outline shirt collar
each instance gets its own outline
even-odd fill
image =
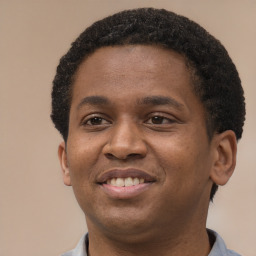
[[[216,231],[210,230],[208,229],[207,231],[215,237],[215,241],[213,245],[212,249],[209,255],[207,256],[240,256],[242,255],[238,254],[235,252],[227,249],[225,243],[218,233],[214,232]],[[76,248],[71,251],[62,254],[62,256],[88,256],[87,252],[89,243],[88,234],[85,234],[80,240],[76,247]]]
[[[241,256],[241,255],[231,250],[227,249],[227,248],[224,241],[218,233],[212,230],[208,229],[207,228],[208,233],[212,234],[215,238],[216,239],[211,250],[209,255],[207,256]]]
[[[74,249],[63,254],[60,256],[87,256],[88,244],[89,240],[88,239],[88,234],[85,234],[80,240],[75,248],[76,249]]]

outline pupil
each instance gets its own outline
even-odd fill
[[[161,124],[163,120],[163,117],[156,116],[152,118],[152,122],[155,124]]]
[[[91,119],[91,124],[95,125],[100,124],[101,124],[102,120],[102,118],[96,117],[95,117]]]

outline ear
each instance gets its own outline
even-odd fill
[[[70,186],[71,186],[71,182],[69,168],[67,159],[66,146],[64,141],[59,145],[58,150],[58,155],[62,171],[63,180],[65,185]]]
[[[226,184],[233,173],[235,168],[236,162],[237,142],[235,133],[231,130],[227,130],[222,133],[214,135],[213,141],[214,145],[214,165],[211,171],[210,176],[211,180],[218,185],[224,185]]]

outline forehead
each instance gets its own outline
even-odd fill
[[[122,80],[122,84],[126,80],[130,82],[129,87],[134,82],[142,84],[144,80],[146,84],[151,80],[153,83],[156,79],[158,83],[160,80],[168,82],[173,85],[177,84],[178,80],[187,82],[188,86],[191,87],[192,81],[190,71],[184,57],[178,53],[169,49],[165,49],[160,46],[136,45],[127,45],[121,46],[104,47],[97,50],[86,58],[80,65],[74,78],[74,84],[81,84],[88,85],[92,82],[98,85],[104,83],[110,85],[117,84]],[[157,87],[162,87],[159,83]]]
[[[84,60],[81,64],[77,72],[74,80],[71,107],[71,112],[85,102],[84,99],[99,96],[108,100],[104,102],[111,103],[114,108],[120,108],[124,105],[131,104],[132,108],[139,102],[147,102],[146,98],[165,97],[175,100],[179,105],[183,105],[187,110],[192,109],[196,106],[200,113],[204,115],[204,109],[199,99],[194,93],[190,71],[184,57],[175,51],[154,46],[136,45],[128,45],[124,46],[117,46],[100,48]]]
[[[122,60],[122,65],[128,64],[131,61],[135,63],[142,60],[143,57],[143,62],[148,64],[146,65],[151,65],[157,62],[167,65],[166,64],[186,65],[185,59],[182,55],[175,51],[171,49],[167,49],[160,45],[141,45],[139,44],[131,45],[121,45],[101,47],[92,53],[88,55],[85,59],[80,65],[78,69],[81,69],[81,66],[86,66],[89,61],[91,65],[96,62],[104,64],[113,65],[115,66],[115,62],[120,59]]]

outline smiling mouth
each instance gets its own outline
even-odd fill
[[[106,184],[111,185],[117,187],[127,187],[134,186],[145,183],[145,182],[144,178],[140,178],[134,177],[136,178],[128,177],[126,178],[112,178],[107,180]]]
[[[101,174],[97,181],[98,184],[106,184],[111,185],[117,187],[125,187],[134,186],[145,183],[151,183],[156,181],[156,178],[141,170],[130,168],[128,169],[114,169]]]
[[[113,198],[124,199],[135,197],[137,196],[149,188],[152,184],[156,182],[156,178],[149,174],[141,170],[128,168],[130,169],[114,169],[106,172],[100,175],[97,180],[97,184],[104,190],[107,195]]]

